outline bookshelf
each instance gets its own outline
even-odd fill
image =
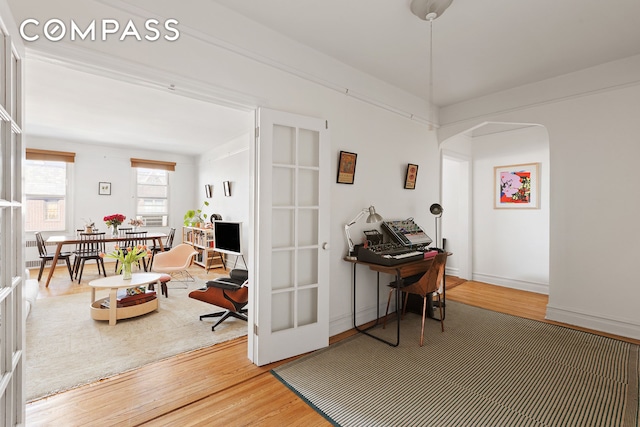
[[[225,268],[223,255],[215,251],[214,236],[213,228],[201,228],[184,226],[182,234],[182,242],[191,245],[199,252],[194,261],[195,264],[207,269],[216,268]]]

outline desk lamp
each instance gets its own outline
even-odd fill
[[[438,248],[438,218],[442,218],[441,217],[443,213],[443,209],[441,205],[436,203],[435,203],[430,206],[430,210],[431,214],[435,215],[435,247]]]
[[[365,208],[360,211],[353,220],[348,223],[344,226],[345,234],[347,239],[348,247],[348,252],[347,257],[354,257],[354,244],[351,238],[349,230],[353,225],[357,223],[360,218],[364,215],[368,213],[369,214],[366,220],[366,223],[376,223],[382,221],[383,218],[375,212],[374,206],[370,206],[369,208]]]

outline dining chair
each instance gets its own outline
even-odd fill
[[[52,261],[54,257],[54,254],[49,254],[46,248],[45,242],[40,232],[34,232],[41,262],[38,277],[38,282],[41,279],[46,263]],[[66,263],[70,276],[70,277],[73,282],[73,274],[70,259],[73,254],[70,252],[66,251],[64,252],[60,252],[58,259],[64,259]],[[56,268],[53,265],[49,268]]]
[[[133,227],[118,227],[117,230],[118,236],[116,236],[120,238],[124,238],[126,237],[126,233],[129,232],[133,231]],[[121,245],[119,242],[118,246],[124,250],[122,251],[126,253],[126,242],[122,242]],[[117,272],[118,266],[118,262],[116,259],[115,270],[113,270]]]
[[[127,248],[131,248],[136,247],[139,245],[146,245],[147,241],[146,237],[147,235],[147,231],[127,231],[124,235],[126,239],[124,244],[120,247],[126,255],[127,251]],[[142,261],[142,267],[144,271],[148,271],[146,256],[140,260],[137,261],[137,264],[140,269],[140,261]],[[115,268],[117,272],[119,262],[120,261],[116,260]]]
[[[190,244],[181,243],[173,248],[169,251],[159,253],[156,255],[157,259],[152,272],[169,274],[174,280],[177,275],[185,276],[183,280],[178,280],[183,282],[190,281],[195,281],[188,271],[189,266],[192,264],[194,257],[199,253]]]
[[[156,253],[169,251],[172,247],[176,229],[172,227],[169,232],[166,241],[163,246],[163,249],[158,245],[155,244],[150,248],[152,255],[150,262],[149,270],[151,270],[153,266],[153,263]]]
[[[95,260],[98,268],[98,273],[99,275],[101,266],[104,277],[106,277],[106,271],[104,265],[104,261],[100,254],[105,252],[105,232],[89,233],[83,232],[79,233],[80,241],[76,246],[76,256],[74,264],[75,267],[74,272],[77,279],[78,283],[81,281],[85,262],[88,260]]]
[[[126,233],[134,231],[132,227],[118,227],[118,237],[126,237]]]
[[[443,306],[441,298],[444,282],[444,274],[446,265],[447,253],[443,252],[437,254],[429,268],[424,274],[413,276],[400,281],[394,281],[389,284],[390,290],[383,324],[383,328],[386,327],[386,321],[393,292],[398,291],[403,292],[404,296],[404,302],[402,310],[402,316],[405,312],[408,298],[408,294],[415,294],[421,296],[423,300],[420,346],[423,346],[424,336],[424,328],[428,299],[435,295],[438,300],[441,328],[444,333],[444,327]],[[400,311],[400,306],[395,308]]]

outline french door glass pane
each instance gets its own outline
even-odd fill
[[[299,183],[298,202],[298,206],[318,206],[319,202],[319,185],[318,170],[309,170],[301,169],[298,175]]]
[[[282,293],[275,293],[272,297],[272,313],[271,326],[273,332],[289,329],[294,327],[294,292],[284,292]]]
[[[292,287],[294,279],[294,272],[293,251],[290,250],[286,251],[276,251],[272,253],[272,272],[271,276],[272,286],[273,290],[280,290]]]
[[[318,295],[317,296],[318,289],[316,288],[301,290],[298,295],[298,326],[303,326],[316,323],[318,320],[317,301]]]
[[[291,209],[277,209],[273,211],[272,226],[272,248],[279,248],[292,247],[294,244],[294,211]]]
[[[319,132],[305,129],[299,129],[298,158],[298,163],[300,166],[311,167],[319,167]]]
[[[273,130],[273,141],[272,160],[274,164],[292,165],[295,164],[295,150],[296,130],[295,128],[279,125],[274,125]]]
[[[294,203],[295,192],[294,194],[294,176],[295,172],[292,168],[274,167],[273,169],[272,184],[272,203],[274,207],[283,206],[292,206]]]
[[[309,246],[318,244],[318,229],[319,225],[318,220],[318,209],[300,209],[298,212],[298,230],[297,237],[299,246]]]

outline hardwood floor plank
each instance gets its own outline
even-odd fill
[[[230,426],[247,425],[278,426],[282,425],[319,426],[331,425],[326,420],[273,376],[268,370],[288,361],[283,361],[262,367],[254,366],[247,357],[247,338],[243,337],[207,348],[172,357],[108,379],[27,404],[27,426],[93,426],[97,425],[124,426],[142,425],[147,426],[202,426],[219,425]],[[464,282],[447,278],[447,299],[544,322],[548,296],[475,282]],[[86,285],[68,284],[64,284],[62,272],[55,275],[46,297],[76,291]],[[331,344],[356,333],[352,329],[331,338]],[[196,267],[191,274],[203,275],[204,270]],[[640,341],[611,336],[638,344]],[[210,273],[206,278],[216,277]]]

